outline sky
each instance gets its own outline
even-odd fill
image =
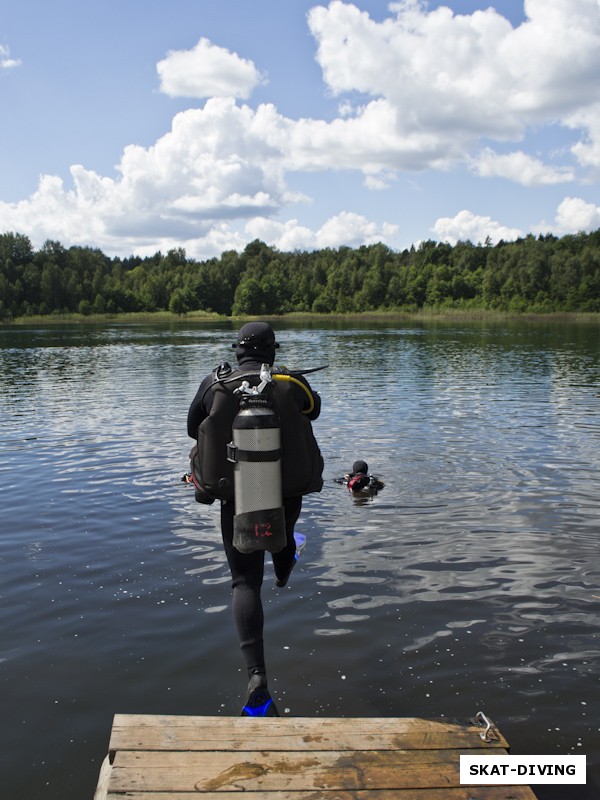
[[[37,250],[48,240],[99,248],[110,256],[148,255],[183,247],[190,258],[207,259],[259,239],[284,252],[383,242],[398,251],[425,240],[491,242],[549,233],[560,235],[600,229],[600,0],[456,0],[350,1],[249,0],[0,0],[0,231],[27,235]]]

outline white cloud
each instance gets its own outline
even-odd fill
[[[584,138],[573,146],[572,151],[579,162],[584,166],[596,169],[600,168],[600,103],[597,103],[579,112],[568,117],[565,123],[568,127],[584,130]]]
[[[220,257],[222,253],[228,250],[242,251],[248,242],[248,238],[235,230],[227,223],[213,224],[203,235],[197,235],[201,231],[196,231],[196,236],[185,240],[167,237],[155,238],[149,237],[145,240],[135,237],[127,241],[127,248],[122,247],[113,251],[118,255],[123,255],[123,252],[132,253],[142,257],[151,256],[159,250],[164,253],[183,246],[188,257],[192,258],[203,259],[214,257]]]
[[[462,210],[452,218],[439,218],[432,229],[439,239],[454,245],[459,241],[464,241],[468,240],[476,244],[485,242],[488,237],[493,244],[501,240],[509,241],[514,240],[523,235],[522,231],[504,226],[488,217],[480,216],[466,210]]]
[[[86,212],[86,202],[81,200],[74,191],[65,191],[63,181],[57,176],[44,175],[40,179],[38,189],[29,199],[13,204],[0,202],[0,229],[22,231],[26,232],[35,244],[40,245],[47,239],[57,239],[69,243],[79,240],[79,236],[87,229],[88,240],[94,240],[95,236],[101,232],[102,224],[97,215],[92,215],[88,218]]]
[[[247,222],[244,229],[249,240],[258,239],[284,252],[288,252],[296,250],[310,250],[315,249],[316,235],[310,228],[300,225],[295,218],[283,223],[261,217],[257,217]]]
[[[342,212],[328,219],[316,232],[299,224],[295,218],[284,223],[257,218],[248,222],[244,228],[251,238],[258,238],[282,251],[319,249],[324,248],[336,248],[344,245],[352,247],[381,242],[386,243],[398,233],[398,226],[387,223],[379,224],[369,220],[363,216],[352,212]]]
[[[316,235],[317,248],[332,247],[338,247],[343,244],[354,247],[363,244],[372,244],[382,241],[386,241],[398,232],[398,226],[386,223],[379,225],[358,214],[350,212],[341,212],[330,219],[320,228]]]
[[[524,232],[518,229],[504,226],[488,217],[479,216],[467,210],[462,210],[454,218],[439,218],[432,229],[439,239],[454,245],[458,241],[470,240],[475,243],[484,242],[488,236],[493,244],[501,240],[511,241],[523,236]],[[587,202],[580,198],[566,197],[558,206],[554,223],[543,222],[532,228],[531,233],[544,234],[552,233],[559,236],[581,232],[590,232],[600,228],[600,206]]]
[[[336,96],[357,91],[389,105],[387,115],[394,120],[385,129],[386,138],[393,142],[384,165],[405,169],[409,143],[414,149],[414,161],[419,169],[425,161],[434,166],[467,154],[482,136],[497,140],[521,139],[529,125],[564,123],[600,100],[600,17],[597,0],[525,0],[526,21],[515,28],[493,8],[467,15],[454,15],[450,9],[443,6],[429,12],[425,4],[414,0],[389,5],[394,15],[378,23],[354,5],[335,0],[327,7],[317,6],[308,14],[309,26],[318,43],[317,58],[328,86]],[[380,158],[378,137],[373,137],[372,160]],[[597,141],[598,133],[594,127],[592,140]]]
[[[110,251],[125,237],[156,241],[178,237],[184,242],[193,240],[221,222],[271,216],[291,202],[306,200],[303,196],[289,191],[285,179],[286,170],[301,167],[326,167],[309,147],[311,121],[294,122],[281,116],[271,105],[261,105],[255,112],[247,106],[238,106],[232,98],[212,98],[200,109],[190,109],[175,116],[171,130],[149,148],[131,145],[126,147],[118,166],[118,179],[103,177],[77,164],[70,169],[74,188],[66,189],[61,178],[43,176],[37,191],[27,200],[14,204],[0,202],[0,228],[29,231],[34,241],[60,237],[66,244],[86,242],[94,238]],[[340,214],[314,235],[327,246],[338,246],[346,235],[351,242],[361,243],[380,239],[386,233],[362,217]],[[288,229],[285,240],[292,240],[292,232]],[[295,231],[293,240],[306,235]]]
[[[197,45],[190,50],[171,51],[157,65],[161,91],[173,97],[207,98],[212,97],[227,97],[248,98],[252,91],[263,79],[253,62],[214,44],[202,37]]]
[[[175,117],[171,131],[149,148],[130,146],[125,149],[118,170],[120,174],[117,179],[103,177],[77,164],[71,168],[72,188],[67,189],[59,177],[43,176],[36,192],[29,199],[16,203],[0,202],[0,229],[26,231],[37,245],[47,238],[59,239],[66,244],[95,242],[110,252],[123,251],[129,241],[147,247],[166,239],[179,239],[181,244],[201,238],[224,220],[254,216],[259,210],[268,215],[279,208],[287,199],[280,167],[271,164],[269,147],[252,130],[253,115],[248,108],[237,108],[233,100],[213,99],[203,109],[184,112]]]
[[[434,129],[416,128],[399,134],[400,119],[397,109],[386,98],[369,102],[356,117],[345,119],[336,119],[329,123],[317,120],[300,120],[290,127],[288,135],[290,160],[303,169],[360,169],[366,174],[372,175],[379,171],[400,170],[417,171],[429,168],[448,168],[454,159],[463,156],[463,150],[454,142],[448,141],[446,134]]]
[[[144,256],[183,245],[190,256],[200,258],[216,256],[229,249],[241,250],[250,239],[259,238],[284,251],[348,245],[354,246],[387,240],[398,232],[395,225],[372,222],[360,215],[343,212],[331,218],[315,231],[299,224],[295,219],[282,223],[269,219],[269,215],[297,196],[288,193],[277,168],[269,165],[265,147],[256,147],[263,156],[260,167],[250,158],[246,161],[240,158],[244,136],[251,135],[252,125],[241,124],[239,114],[248,124],[256,119],[249,109],[240,109],[230,101],[214,100],[203,110],[189,111],[176,116],[172,131],[150,148],[127,147],[119,166],[121,177],[117,180],[101,176],[78,165],[71,167],[72,188],[68,189],[59,177],[47,175],[42,177],[37,191],[28,199],[17,203],[0,202],[0,229],[26,231],[37,248],[47,239],[56,239],[67,245],[92,243],[110,254],[121,255],[131,252]],[[212,148],[196,150],[190,144],[199,140],[203,127],[214,128],[218,120],[233,134],[236,122],[240,123],[236,141],[238,146],[229,151],[219,136],[215,137]],[[236,224],[245,218],[243,233]]]
[[[371,190],[380,191],[390,189],[390,182],[395,178],[391,173],[389,176],[381,175],[382,176],[367,175],[365,176],[364,185]]]
[[[10,49],[6,46],[0,44],[0,69],[2,70],[6,69],[6,70],[14,68],[21,65],[22,61],[19,59],[14,59],[10,57]]]
[[[485,148],[477,157],[469,160],[471,170],[482,177],[501,177],[529,187],[558,184],[573,181],[575,176],[573,171],[565,168],[556,169],[544,164],[538,159],[522,151],[518,151],[501,155],[495,152],[490,148]]]
[[[500,113],[501,99],[494,94],[502,84],[506,69],[496,55],[497,43],[511,33],[510,23],[494,11],[478,12],[471,17],[454,17],[448,8],[440,8],[429,13],[417,3],[394,4],[390,7],[397,15],[378,23],[352,5],[335,0],[326,8],[317,6],[309,13],[309,26],[318,43],[317,57],[329,88],[336,94],[355,91],[388,100],[397,116],[397,136],[404,137],[423,130],[449,144],[458,137],[464,141],[481,134],[515,135],[521,127],[505,109]],[[450,119],[452,128],[444,134],[444,126]]]
[[[551,231],[558,235],[573,234],[583,231],[590,232],[600,228],[600,207],[576,197],[566,197],[557,208],[555,223],[549,226],[545,225],[538,226],[540,233]]]

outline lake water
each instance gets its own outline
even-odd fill
[[[298,716],[374,716],[471,717],[481,709],[497,723],[517,754],[586,754],[589,785],[567,789],[569,799],[600,797],[600,513],[600,328],[593,324],[530,323],[440,323],[278,328],[279,362],[291,368],[330,365],[310,378],[323,400],[322,415],[314,426],[326,462],[323,493],[306,498],[297,528],[309,541],[287,588],[276,591],[269,569],[264,587],[266,651],[272,692],[282,713]],[[10,800],[91,800],[108,743],[113,713],[237,715],[246,683],[231,616],[229,578],[220,541],[217,508],[196,505],[192,489],[180,480],[187,468],[186,414],[201,377],[224,359],[232,359],[233,328],[183,325],[173,326],[119,326],[0,328],[0,492],[2,507],[0,566],[0,688],[1,694],[0,797]],[[371,502],[357,504],[335,480],[360,456],[387,485]],[[565,789],[538,788],[539,798],[563,798]]]

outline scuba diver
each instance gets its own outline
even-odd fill
[[[350,492],[355,496],[375,496],[385,485],[382,481],[374,476],[369,474],[368,464],[362,460],[356,460],[353,465],[351,472],[347,473],[341,478],[336,479],[336,482],[345,484]]]
[[[311,388],[302,371],[290,371],[273,367],[278,343],[270,323],[255,321],[242,326],[234,345],[238,366],[235,370],[226,361],[204,378],[190,406],[187,421],[187,432],[197,443],[190,453],[191,474],[197,502],[210,504],[216,499],[221,501],[221,528],[224,547],[231,574],[233,592],[232,607],[234,620],[249,680],[242,716],[279,716],[268,690],[263,640],[264,615],[261,597],[265,551],[271,552],[276,586],[281,588],[286,585],[306,538],[293,530],[301,511],[303,495],[320,491],[323,485],[323,460],[310,423],[320,415],[321,399]]]

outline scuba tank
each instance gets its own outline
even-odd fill
[[[273,408],[271,396],[273,388],[270,367],[263,363],[260,375],[262,383],[252,388],[246,380],[235,392],[241,396],[239,410],[232,424],[233,441],[227,447],[227,457],[234,465],[234,492],[235,506],[233,544],[240,553],[249,553],[259,549],[277,553],[284,548],[287,542],[283,504],[281,431],[279,419]]]

